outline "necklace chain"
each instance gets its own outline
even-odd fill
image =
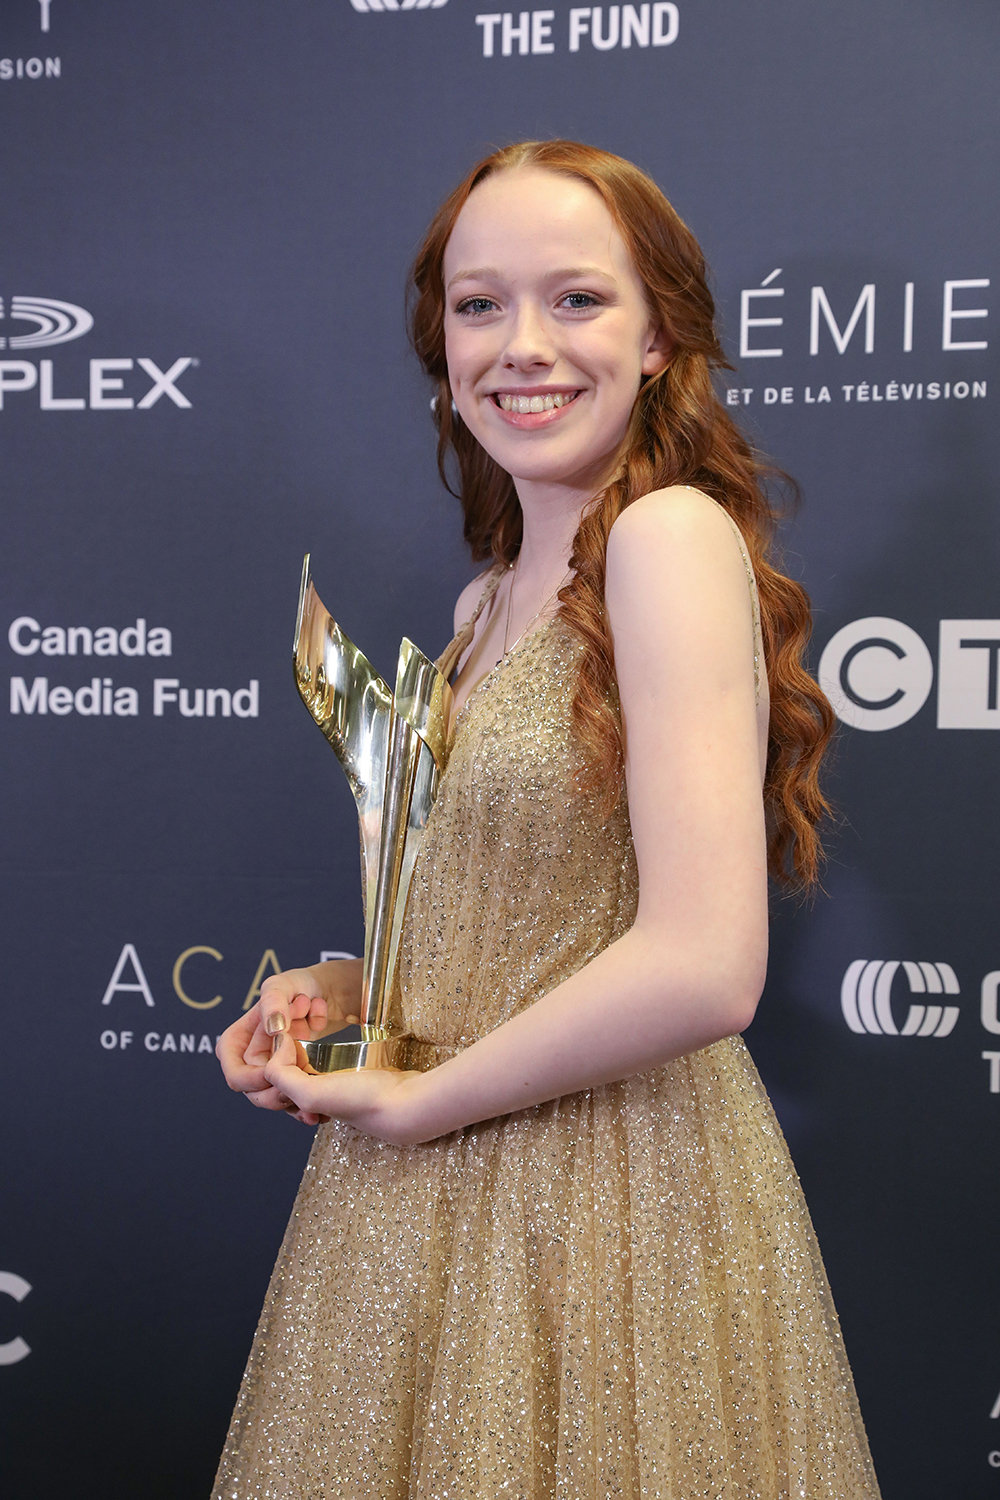
[[[505,623],[503,651],[496,664],[498,666],[516,647],[533,624],[560,590],[571,573],[572,569],[567,569],[553,590],[545,599],[535,614],[531,617],[513,642],[508,644],[512,606],[513,588],[515,584],[520,555],[509,567],[512,574],[508,594]]]

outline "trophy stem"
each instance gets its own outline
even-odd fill
[[[420,741],[406,721],[395,715],[392,720],[386,768],[382,829],[373,920],[366,944],[362,994],[361,1024],[363,1039],[374,1041],[385,1035],[388,1006],[391,998],[388,984],[393,916],[400,882]]]

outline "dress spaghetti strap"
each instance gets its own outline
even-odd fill
[[[729,511],[717,501],[696,486],[684,485],[683,487],[705,496],[717,505],[731,527],[742,557],[747,578],[750,595],[753,627],[753,645],[754,675],[756,699],[760,702],[761,674],[761,662],[763,655],[762,633],[759,594],[755,574],[741,529]]]
[[[456,666],[470,642],[477,623],[484,609],[492,599],[507,570],[502,564],[497,563],[485,577],[486,581],[481,596],[471,617],[453,639],[437,662],[438,669],[450,680]]]

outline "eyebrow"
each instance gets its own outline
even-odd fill
[[[613,274],[595,266],[579,266],[555,270],[548,275],[555,280],[585,279],[594,276],[613,282],[617,281]],[[473,269],[464,269],[456,273],[447,284],[447,289],[451,288],[455,283],[468,280],[479,280],[502,279],[502,274],[496,267],[482,267]]]
[[[490,267],[479,268],[459,271],[446,283],[449,288],[457,282],[467,280],[499,278],[500,274],[496,268]]]

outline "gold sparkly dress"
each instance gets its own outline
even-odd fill
[[[273,1275],[213,1493],[215,1500],[793,1500],[873,1500],[879,1494],[827,1281],[797,1178],[767,1096],[742,1039],[733,1037],[630,1080],[571,1095],[413,1147],[394,1147],[337,1122],[320,1126]],[[570,713],[580,644],[558,617],[535,631],[475,688],[457,722],[450,762],[421,849],[409,901],[398,999],[407,1028],[451,1056],[559,984],[631,927],[639,888],[626,806],[605,823],[578,786]],[[449,674],[471,635],[471,622],[440,660]]]

